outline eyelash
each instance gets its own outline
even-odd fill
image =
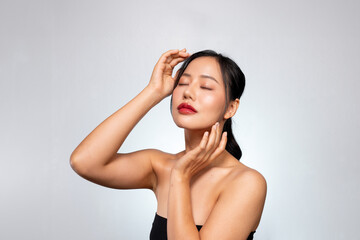
[[[209,90],[213,90],[210,88],[204,87],[200,87],[203,89]],[[189,84],[180,84],[180,83],[177,85],[182,86],[187,85]]]

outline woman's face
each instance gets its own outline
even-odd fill
[[[220,67],[215,58],[211,57],[200,57],[191,61],[185,70],[173,92],[172,107],[172,114],[175,124],[180,127],[193,130],[198,129],[206,129],[212,126],[217,121],[222,121],[225,113],[225,88]],[[178,106],[183,103],[191,105],[196,111],[194,112],[185,108],[179,110]]]

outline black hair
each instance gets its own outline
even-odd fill
[[[243,93],[245,86],[245,77],[243,73],[239,67],[234,61],[227,57],[212,50],[204,50],[195,53],[191,55],[185,60],[180,68],[177,76],[175,81],[174,90],[178,84],[179,80],[187,67],[191,61],[199,57],[212,57],[216,59],[220,67],[225,87],[226,102],[225,111],[227,108],[229,102],[238,98],[239,100]],[[241,149],[236,141],[232,131],[232,119],[230,118],[224,122],[223,132],[227,131],[227,143],[225,149],[237,159],[240,160],[242,153]],[[172,105],[172,95],[171,99],[170,110]]]

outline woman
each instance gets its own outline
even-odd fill
[[[149,83],[136,97],[109,117],[93,130],[79,145],[71,155],[71,166],[79,175],[90,181],[110,188],[125,189],[147,188],[153,190],[156,196],[158,203],[150,239],[206,239],[252,239],[261,217],[266,195],[266,181],[260,173],[239,162],[241,151],[233,136],[231,128],[231,118],[236,113],[245,84],[245,78],[239,67],[230,59],[210,50],[199,52],[191,55],[184,50],[174,49],[164,53],[155,66]],[[175,154],[166,153],[155,149],[146,149],[128,153],[117,153],[123,142],[134,127],[147,112],[163,99],[171,94],[171,112],[176,125],[184,129],[185,141],[185,150]],[[176,64],[185,61],[173,79],[173,70]]]

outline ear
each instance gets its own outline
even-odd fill
[[[238,108],[239,104],[239,100],[237,97],[236,99],[230,102],[228,107],[224,115],[224,118],[225,120],[230,118],[234,116]]]

